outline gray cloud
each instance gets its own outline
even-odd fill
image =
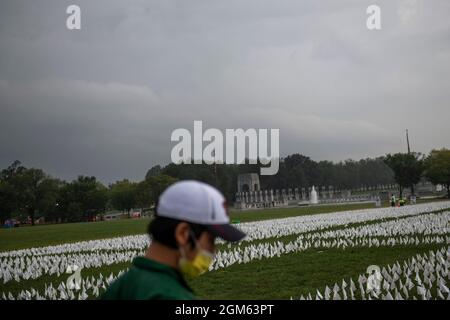
[[[93,174],[106,182],[122,178],[141,179],[149,167],[157,163],[166,164],[170,161],[171,131],[181,127],[192,130],[194,120],[204,120],[204,127],[227,128],[280,128],[281,154],[300,152],[316,159],[340,160],[373,156],[404,150],[404,129],[409,128],[414,151],[426,152],[435,147],[449,147],[450,125],[449,91],[450,69],[450,3],[445,0],[426,1],[416,0],[377,1],[382,9],[382,31],[370,32],[365,27],[365,10],[372,1],[256,1],[75,1],[82,8],[82,31],[68,31],[65,27],[65,9],[72,1],[27,1],[8,0],[0,2],[0,168],[19,158],[27,165],[41,167],[55,176],[70,179],[79,174]]]

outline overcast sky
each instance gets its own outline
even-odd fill
[[[0,169],[17,159],[27,166],[38,167],[57,177],[71,180],[80,174],[96,176],[105,183],[124,178],[140,180],[151,166],[170,163],[171,132],[178,127],[193,130],[193,120],[203,120],[205,128],[280,128],[280,154],[302,153],[316,160],[334,160],[357,159],[405,151],[405,129],[409,128],[412,150],[427,153],[433,148],[450,147],[450,0],[335,1],[233,0],[83,1],[1,0],[0,9]],[[369,31],[366,27],[366,6],[376,3],[381,7],[382,31]],[[81,31],[66,30],[66,7],[74,3],[81,7]]]

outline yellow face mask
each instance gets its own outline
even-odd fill
[[[181,254],[181,258],[179,262],[179,268],[181,272],[185,277],[190,278],[194,278],[199,276],[207,271],[213,262],[214,258],[213,254],[208,251],[203,249],[201,249],[196,240],[196,247],[199,249],[197,254],[193,260],[187,259],[184,250],[180,247]]]

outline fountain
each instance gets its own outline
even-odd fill
[[[312,186],[312,189],[310,195],[310,204],[318,204],[317,193],[314,186]]]

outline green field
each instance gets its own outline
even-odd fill
[[[299,253],[283,255],[276,258],[256,260],[246,264],[237,264],[220,270],[209,272],[199,278],[188,281],[198,298],[205,299],[288,299],[292,296],[297,299],[303,294],[314,293],[317,288],[323,291],[325,286],[352,277],[355,282],[358,275],[365,273],[367,266],[374,264],[382,266],[409,258],[419,253],[422,254],[443,247],[436,245],[425,245],[421,246],[404,246],[393,248],[354,248],[344,251],[337,249],[317,250],[313,249]],[[17,293],[24,288],[33,288],[43,290],[45,283],[52,283],[57,284],[67,279],[68,275],[57,277],[44,276],[36,280],[30,280],[18,282],[9,282],[5,285],[0,283],[0,291]],[[124,270],[130,264],[119,264],[95,269],[83,269],[83,276],[96,276],[101,272],[104,276]]]
[[[418,253],[426,253],[430,250],[434,250],[441,247],[434,245],[425,246],[405,246],[393,248],[354,248],[344,251],[340,249],[310,250],[300,253],[283,255],[276,258],[253,261],[247,264],[233,265],[227,268],[208,273],[190,282],[191,286],[199,297],[206,299],[287,299],[291,297],[298,299],[303,294],[314,293],[317,288],[323,292],[324,287],[352,277],[355,282],[358,274],[364,274],[368,265],[386,265],[409,258]]]
[[[309,249],[303,252],[286,254],[270,259],[254,260],[246,264],[235,264],[226,268],[210,272],[189,282],[198,297],[208,299],[282,299],[297,298],[310,292],[314,293],[316,289],[322,290],[327,285],[352,277],[355,282],[357,275],[364,273],[368,265],[374,264],[382,266],[407,259],[419,253],[425,253],[442,247],[444,245],[420,245],[418,246],[405,246],[370,248],[328,249]],[[57,244],[83,240],[104,238],[144,233],[149,219],[130,220],[126,219],[117,221],[90,223],[79,223],[18,228],[0,230],[0,251]],[[373,207],[373,204],[322,206],[232,212],[232,220],[249,221],[324,213]],[[32,288],[42,290],[46,284],[52,283],[55,285],[67,279],[68,275],[64,274],[59,277],[45,275],[35,280],[10,281],[4,285],[0,280],[0,292],[9,292],[16,294],[22,290]],[[116,274],[130,266],[128,262],[97,268],[83,269],[83,276],[98,276],[101,272],[105,277],[112,273]],[[291,241],[293,236],[277,239],[277,241]],[[268,242],[276,239],[264,239]]]
[[[108,238],[146,233],[146,229],[149,222],[148,218],[140,219],[124,219],[112,221],[76,223],[45,225],[37,225],[33,227],[28,226],[11,229],[0,229],[0,251],[20,249],[45,246],[73,242]],[[335,205],[290,208],[281,208],[262,210],[232,211],[230,215],[232,220],[238,220],[242,222],[256,221],[268,219],[282,218],[303,215],[307,215],[340,211],[352,210],[375,207],[372,203],[366,204],[359,204]]]

